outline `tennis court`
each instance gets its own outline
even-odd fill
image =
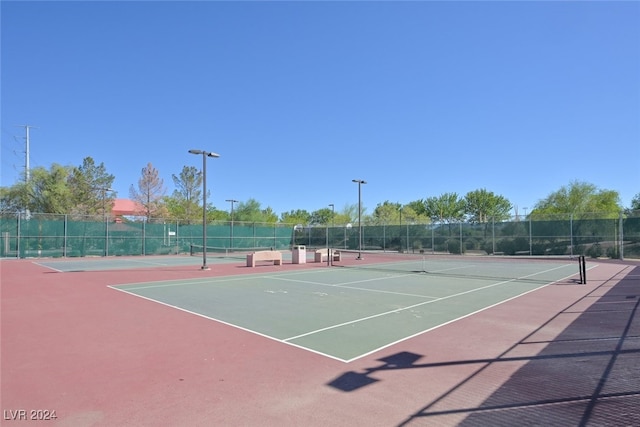
[[[530,422],[548,425],[635,425],[640,420],[638,412],[638,281],[640,266],[632,262],[589,261],[587,284],[579,284],[579,266],[575,259],[456,256],[426,256],[392,253],[364,253],[364,259],[345,251],[333,265],[311,261],[298,265],[284,252],[282,266],[264,261],[252,269],[241,258],[210,256],[211,270],[201,270],[201,257],[136,257],[70,259],[2,260],[2,377],[3,415],[18,422],[22,414],[56,413],[50,425],[97,426],[128,425],[306,425],[311,426],[346,425],[516,425]]]
[[[573,260],[525,261],[489,261],[482,259],[440,259],[432,257],[406,256],[391,260],[384,254],[370,254],[365,261],[346,260],[331,267],[290,271],[286,268],[262,273],[178,280],[114,284],[114,289],[267,337],[287,345],[298,347],[341,361],[349,362],[394,344],[556,282],[568,280],[578,274],[578,264]]]
[[[35,263],[56,271],[63,272],[96,271],[111,270],[143,269],[148,268],[175,267],[180,266],[196,266],[202,264],[202,260],[196,257],[182,256],[137,256],[133,257],[95,258],[80,258],[76,259],[72,258],[60,260],[47,259]],[[207,262],[212,264],[237,262],[237,260],[220,257],[210,257]]]

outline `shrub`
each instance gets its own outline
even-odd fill
[[[601,244],[595,243],[587,250],[587,255],[591,257],[592,258],[598,258],[603,255],[603,251],[600,245]]]
[[[459,240],[455,239],[448,239],[446,243],[447,248],[449,253],[454,254],[461,254],[461,246]]]

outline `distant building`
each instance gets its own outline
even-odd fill
[[[136,217],[145,216],[145,210],[144,206],[137,202],[129,199],[115,199],[112,207],[111,214],[115,219],[115,223],[121,223],[123,218],[123,217],[132,216]]]

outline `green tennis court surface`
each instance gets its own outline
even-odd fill
[[[462,262],[441,261],[427,263],[429,273],[360,268],[324,268],[286,272],[117,285],[112,288],[239,328],[294,346],[347,362],[429,330],[555,282],[562,281],[578,273],[575,262],[472,263],[466,260]],[[513,278],[499,278],[508,274]],[[458,274],[464,271],[468,276]]]

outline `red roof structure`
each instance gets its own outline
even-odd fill
[[[144,216],[145,211],[144,206],[137,202],[129,199],[115,199],[112,207],[111,214],[112,216],[116,217],[116,222],[120,222],[123,216]]]

